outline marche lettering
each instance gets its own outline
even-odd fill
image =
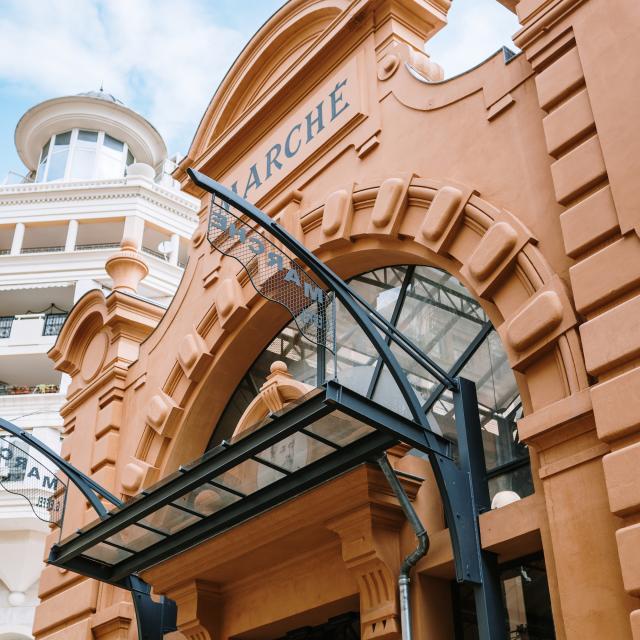
[[[312,107],[293,115],[291,120],[294,124],[278,127],[274,136],[276,140],[260,146],[255,155],[256,160],[236,179],[231,179],[230,188],[244,198],[255,201],[256,192],[264,185],[304,158],[321,142],[320,137],[325,138],[345,121],[341,114],[349,115],[354,109],[353,87],[348,76],[332,82],[318,102]]]

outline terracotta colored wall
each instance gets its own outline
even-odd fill
[[[246,194],[345,277],[384,265],[411,262],[438,265],[460,278],[485,308],[500,333],[519,383],[527,415],[518,426],[531,451],[535,495],[481,517],[482,544],[507,560],[543,548],[558,638],[640,638],[639,487],[640,372],[638,208],[640,65],[637,61],[640,6],[632,0],[514,0],[522,27],[515,40],[524,52],[506,65],[500,52],[473,71],[441,84],[421,81],[407,66],[435,79],[439,71],[421,52],[421,43],[444,23],[448,0],[293,0],[266,24],[236,62],[209,107],[178,177],[191,165],[243,190],[254,162],[262,182]],[[181,286],[161,322],[147,306],[122,293],[82,301],[74,310],[51,356],[74,380],[66,410],[68,456],[111,489],[130,496],[203,451],[222,408],[247,368],[288,318],[258,296],[233,264],[212,251],[205,238],[207,212],[204,205]],[[178,601],[182,638],[268,637],[360,605],[364,638],[399,638],[395,581],[399,560],[413,545],[412,537],[379,474],[363,467],[149,571],[145,578]],[[48,567],[43,577],[36,627],[37,638],[122,638],[135,636],[125,595]],[[424,478],[408,487],[432,535],[432,548],[417,568],[416,593],[424,596],[415,618],[421,637],[451,638],[448,583],[452,576],[451,550],[429,469],[421,461],[399,455],[396,464]],[[306,117],[324,100],[325,127],[306,142]],[[81,503],[73,504],[66,523],[71,531],[87,517]],[[283,149],[297,123],[300,151],[288,159]],[[270,178],[265,155],[279,142],[281,170],[272,161]],[[98,334],[105,334],[108,351],[101,355]]]

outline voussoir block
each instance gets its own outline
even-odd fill
[[[463,216],[465,206],[472,193],[472,190],[450,185],[440,187],[435,195],[415,236],[415,241],[438,253],[447,247],[454,235]]]
[[[190,379],[196,382],[200,380],[209,366],[212,360],[212,356],[208,351],[207,346],[204,340],[197,332],[194,327],[193,332],[185,335],[180,342],[178,349],[178,360],[186,376]]]
[[[576,317],[563,284],[557,275],[549,284],[539,291],[529,300],[510,318],[506,319],[502,326],[498,329],[510,359],[513,368],[523,368],[563,333],[576,324]]]
[[[215,301],[219,319],[221,326],[225,329],[230,329],[243,319],[248,313],[248,309],[244,303],[244,298],[242,288],[235,277],[228,277],[221,280],[218,285],[215,296]]]
[[[509,254],[516,244],[517,240],[517,234],[514,228],[506,222],[500,222],[491,226],[482,239],[480,243],[470,258],[468,264],[470,273],[478,280],[486,280],[491,274]]]
[[[473,252],[461,269],[461,273],[473,286],[474,291],[482,297],[492,293],[502,280],[502,276],[514,262],[519,252],[529,241],[533,239],[531,233],[521,224],[517,220],[497,219],[482,236]],[[507,218],[510,214],[503,212],[501,215]]]
[[[131,458],[129,462],[123,467],[120,476],[120,483],[124,494],[133,495],[137,494],[142,486],[151,482],[153,478],[149,479],[148,476],[155,476],[157,472],[157,468],[142,460],[135,458]]]
[[[380,185],[371,215],[367,232],[370,234],[383,234],[385,235],[396,234],[400,224],[402,214],[406,206],[408,188],[411,180],[411,175],[404,178],[396,177],[387,179]]]
[[[152,397],[149,403],[147,411],[147,424],[159,434],[168,437],[172,436],[178,424],[183,411],[167,394],[160,392]]]
[[[325,203],[323,211],[321,228],[324,238],[322,242],[322,246],[344,244],[349,242],[353,212],[353,208],[352,189],[340,189],[330,194]]]
[[[462,201],[462,191],[454,187],[445,186],[437,192],[428,210],[419,232],[420,236],[429,241],[435,241],[441,238],[447,228],[458,210]]]
[[[561,300],[555,291],[545,291],[534,298],[526,305],[510,323],[506,334],[510,345],[517,351],[522,352],[539,340],[545,335],[553,331],[561,322],[563,313]]]

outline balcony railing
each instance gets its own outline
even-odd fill
[[[63,252],[65,248],[63,244],[62,246],[35,247],[27,248],[22,247],[21,252],[23,254],[46,253],[59,252]]]
[[[15,339],[19,341],[28,341],[38,335],[46,337],[58,335],[67,317],[68,313],[51,313],[45,314],[41,313],[39,314],[26,314],[11,316],[0,316],[0,339]],[[39,320],[41,324],[32,324]]]
[[[98,243],[84,244],[76,245],[75,248],[76,251],[88,251],[106,249],[117,248],[121,247],[119,242],[111,242],[109,243]]]
[[[55,384],[18,385],[0,384],[0,396],[15,395],[38,394],[48,394],[59,393],[60,389],[59,385]]]
[[[158,258],[165,261],[169,261],[169,254],[165,254],[156,250],[146,247],[142,246],[142,252],[147,254]]]
[[[62,327],[67,317],[68,313],[51,313],[46,315],[43,330],[43,336],[56,336],[59,334]]]
[[[0,319],[0,339],[9,338],[11,333],[12,323],[13,325],[14,316],[2,316]]]

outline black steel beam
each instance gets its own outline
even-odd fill
[[[451,441],[436,433],[418,424],[334,381],[326,381],[326,401],[335,408],[344,412],[377,429],[385,432],[425,453],[436,453],[444,458],[451,458],[450,451]]]

